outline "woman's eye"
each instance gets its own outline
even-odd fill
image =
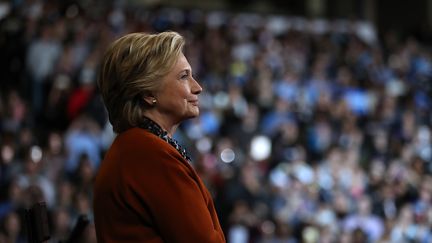
[[[182,74],[181,79],[187,79],[188,77],[188,75],[186,74],[184,75],[183,76]]]

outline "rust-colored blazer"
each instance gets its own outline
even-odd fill
[[[97,238],[99,243],[114,242],[146,242],[157,243],[164,242],[207,243],[226,242],[219,223],[211,196],[193,168],[172,146],[152,133],[140,128],[132,128],[118,135],[108,151],[96,177],[94,188],[94,215]]]

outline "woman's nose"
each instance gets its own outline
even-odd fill
[[[203,89],[202,88],[197,81],[193,78],[192,79],[192,85],[191,90],[193,94],[199,94],[201,93]]]

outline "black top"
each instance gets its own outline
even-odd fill
[[[163,130],[160,125],[159,125],[155,122],[149,118],[145,117],[144,121],[140,124],[139,123],[138,127],[145,129],[154,134],[162,139],[167,142],[177,150],[182,156],[185,159],[189,162],[191,162],[191,159],[184,148],[173,138],[169,136],[167,131]]]

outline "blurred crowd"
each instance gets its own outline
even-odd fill
[[[171,30],[180,32],[187,39],[186,54],[197,78],[203,87],[200,118],[184,122],[175,136],[189,150],[195,167],[213,195],[223,228],[229,243],[336,242],[432,242],[432,103],[432,48],[410,36],[403,36],[393,32],[382,33],[379,38],[373,26],[366,22],[317,20],[286,16],[266,15],[127,5],[125,1],[94,1],[15,0],[0,2],[0,233],[0,242],[26,242],[21,215],[23,210],[38,201],[45,201],[48,208],[52,242],[66,239],[80,214],[92,217],[92,183],[104,154],[115,136],[110,125],[95,82],[101,55],[111,41],[126,33]],[[91,223],[83,233],[82,242],[96,242],[94,227]]]

